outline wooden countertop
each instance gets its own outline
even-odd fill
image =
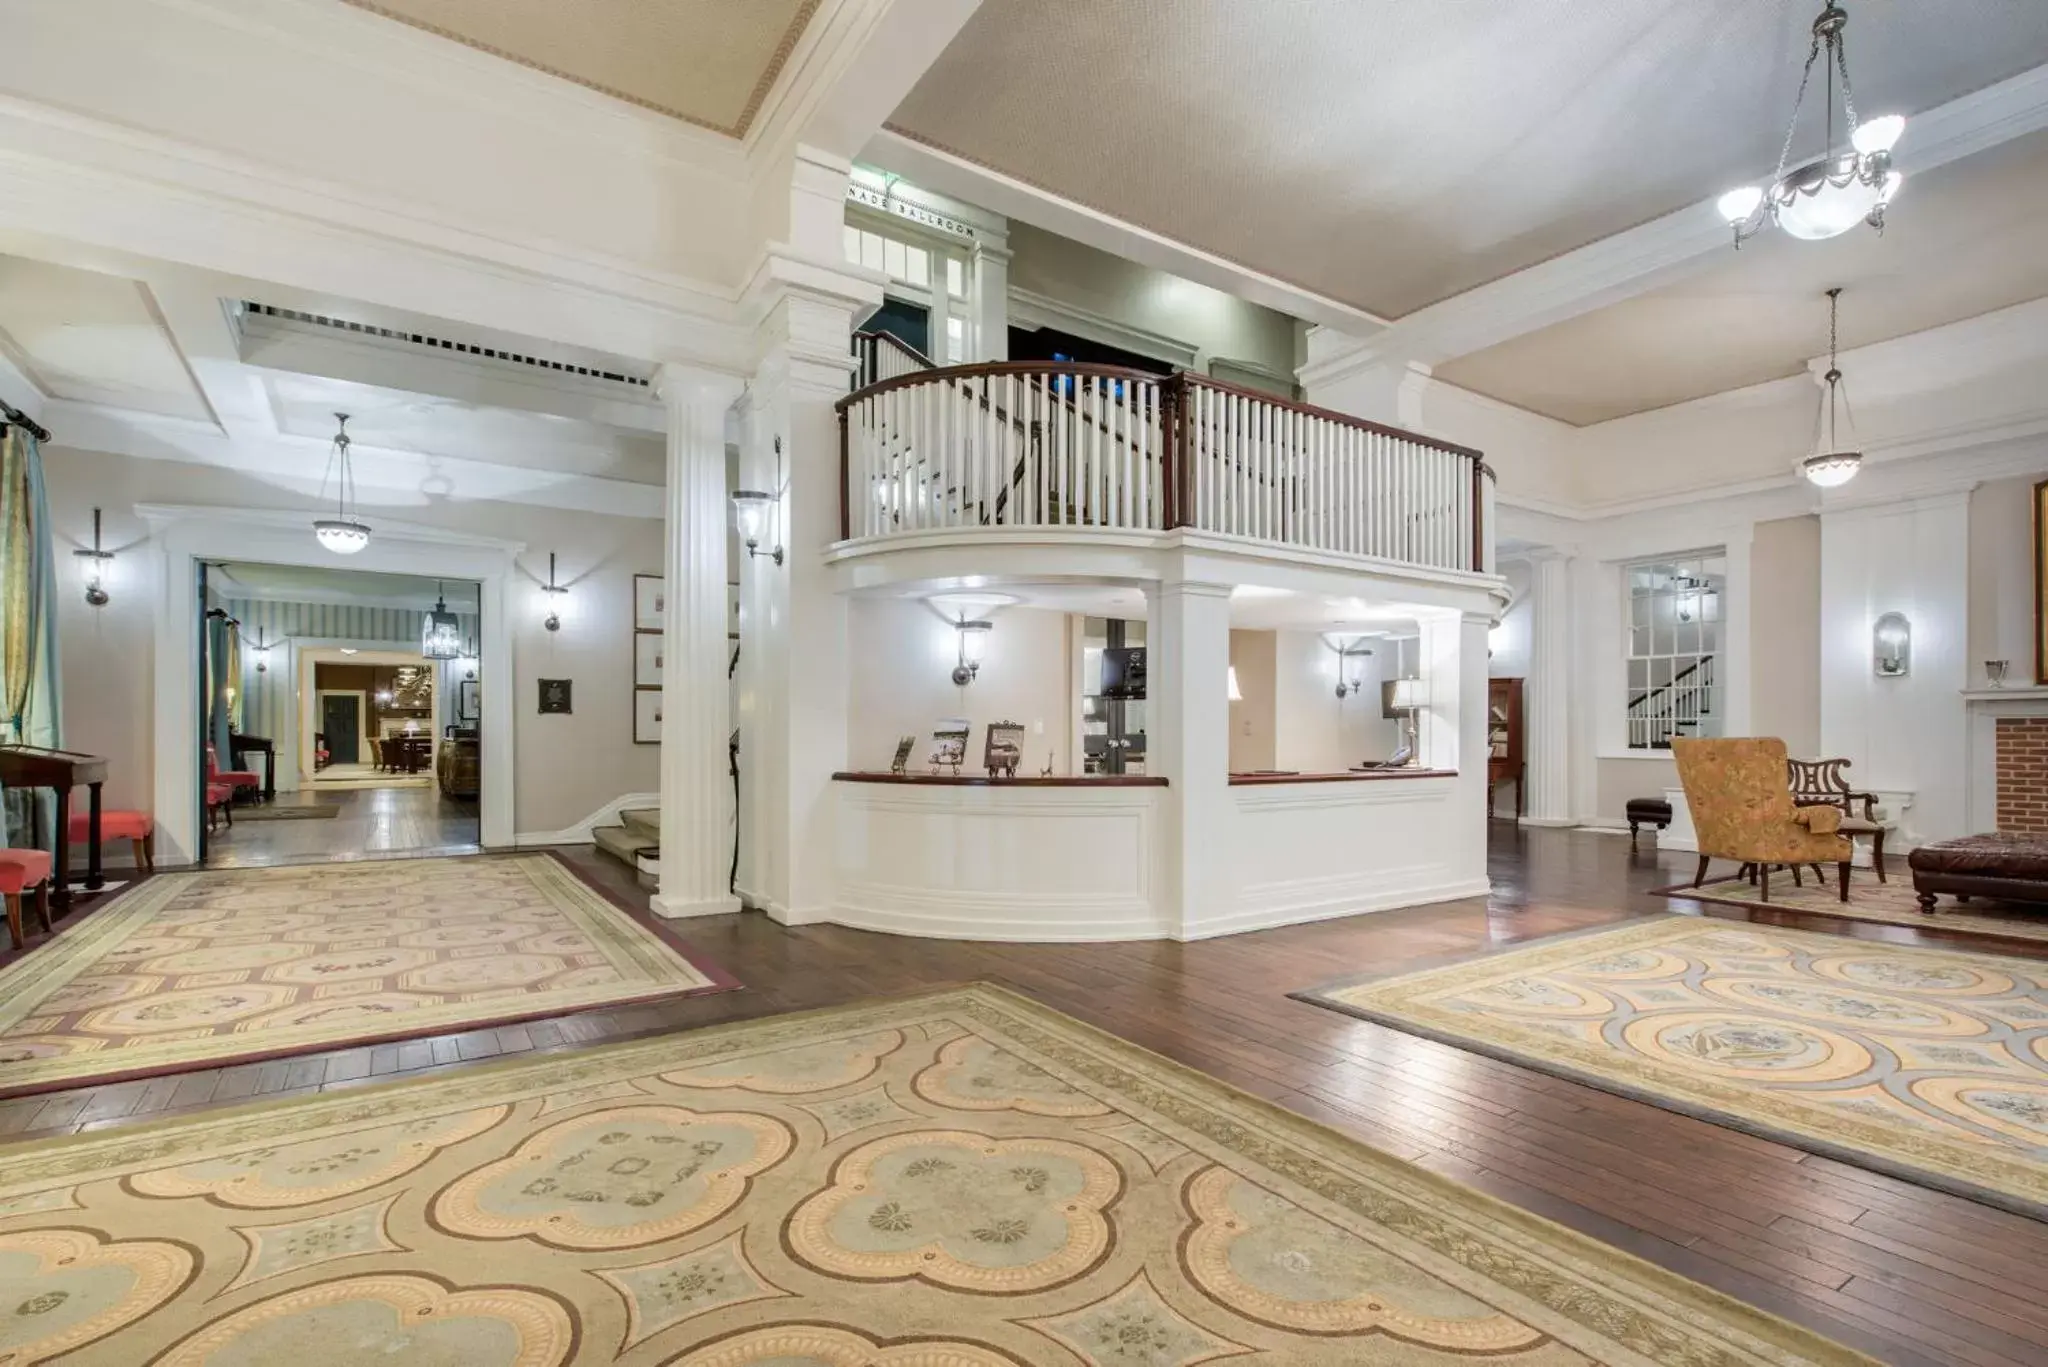
[[[1166,787],[1168,781],[1165,777],[1143,776],[1048,777],[1036,776],[1020,776],[1013,778],[991,778],[984,775],[937,775],[913,773],[899,774],[885,772],[843,771],[832,775],[835,781],[920,786],[1066,788],[1137,787]]]
[[[1335,772],[1283,773],[1247,773],[1229,775],[1230,786],[1252,786],[1282,784],[1401,780],[1435,778],[1456,778],[1457,771],[1405,767],[1401,768]]]

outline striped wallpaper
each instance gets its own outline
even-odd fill
[[[238,700],[239,731],[275,739],[281,747],[297,734],[296,703],[289,672],[290,651],[304,640],[343,640],[363,643],[364,648],[418,652],[425,610],[344,604],[228,599],[222,606],[241,623],[243,690]],[[463,640],[476,643],[479,636],[479,617],[457,610]],[[266,672],[256,670],[258,634],[264,643],[273,647]]]

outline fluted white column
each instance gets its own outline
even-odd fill
[[[1557,826],[1572,824],[1570,746],[1571,558],[1558,550],[1544,550],[1531,555],[1530,593],[1531,658],[1524,713],[1528,792],[1524,804],[1526,824]]]
[[[741,903],[729,890],[733,832],[727,750],[731,722],[727,662],[728,508],[725,439],[727,411],[741,391],[739,379],[690,367],[664,365],[656,380],[667,413],[664,657],[660,763],[661,814],[659,892],[652,900],[653,911],[667,918],[738,912]]]

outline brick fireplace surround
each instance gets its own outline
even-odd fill
[[[1996,827],[2000,832],[2048,836],[2048,716],[1997,717],[1995,735]]]

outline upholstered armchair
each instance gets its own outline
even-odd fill
[[[1673,739],[1673,754],[1696,832],[1700,859],[1693,886],[1703,884],[1711,859],[1720,858],[1758,867],[1762,900],[1768,900],[1771,868],[1836,863],[1840,898],[1846,902],[1853,843],[1839,833],[1843,812],[1835,806],[1796,807],[1788,782],[1787,747],[1781,739],[1767,738]]]

